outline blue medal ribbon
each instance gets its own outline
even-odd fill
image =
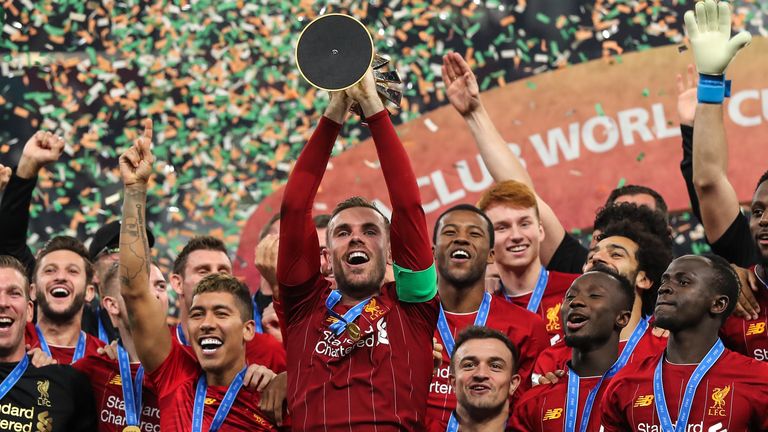
[[[617,360],[601,378],[593,389],[589,392],[583,409],[579,431],[585,432],[587,428],[596,396],[600,389],[602,384],[606,378],[610,378],[617,374],[628,362],[634,350],[649,327],[649,322],[647,318],[643,318],[637,325]],[[564,431],[567,432],[575,431],[576,417],[578,410],[579,388],[580,378],[568,365],[568,384],[566,400],[566,420],[564,426]]]
[[[83,357],[85,353],[86,345],[86,336],[84,332],[80,330],[80,333],[71,364],[77,361]],[[40,347],[49,357],[53,357],[51,351],[39,326],[35,325],[35,329],[38,336]]]
[[[450,417],[446,431],[447,432],[457,432],[459,427],[459,424],[457,418],[456,420],[455,412],[452,412]]]
[[[252,297],[251,299],[253,310],[253,319],[255,323],[255,329],[256,333],[264,333],[263,329],[261,315],[259,308],[255,300],[255,297]]]
[[[209,428],[209,432],[216,432],[221,426],[226,418],[236,399],[237,395],[243,384],[245,373],[247,368],[243,366],[243,369],[238,373],[230,384],[227,391],[216,412]],[[193,417],[192,432],[202,432],[205,400],[208,386],[205,374],[202,374],[199,378],[197,383],[193,409]]]
[[[144,371],[143,366],[139,366],[135,379],[132,379],[129,357],[122,345],[118,344],[117,348],[119,369],[121,377],[122,389],[124,401],[126,417],[126,424],[130,426],[140,426],[140,416],[142,409],[142,396]]]
[[[100,340],[106,344],[108,344],[111,342],[104,326],[100,312],[101,308],[97,305],[95,310],[95,314],[97,319],[98,329],[98,336]]]
[[[0,400],[4,398],[7,394],[19,380],[23,375],[27,368],[29,364],[29,359],[27,355],[24,355],[20,362],[19,362],[5,379],[0,384]]]
[[[455,345],[455,340],[449,326],[441,303],[439,312],[439,316],[437,324],[437,328],[449,357],[452,356]],[[489,313],[492,296],[486,292],[477,313],[474,323],[475,326],[485,326]]]
[[[361,314],[366,305],[369,303],[372,297],[367,298],[351,308],[342,316],[333,310],[333,307],[341,300],[342,296],[337,290],[332,290],[326,301],[326,306],[330,314],[338,320],[330,325],[330,328],[337,337],[342,334],[348,324],[354,322]]]
[[[662,432],[667,432],[686,431],[691,408],[696,390],[703,378],[720,357],[725,349],[722,341],[719,338],[703,359],[698,365],[689,379],[685,389],[676,424],[673,426],[667,406],[663,385],[662,369],[666,354],[662,354],[655,370],[653,379],[654,397],[655,406],[658,414]]]
[[[176,334],[177,338],[180,343],[181,344],[185,346],[189,346],[189,344],[187,341],[182,328],[181,324],[177,324],[176,330]]]
[[[541,303],[548,281],[549,273],[544,266],[542,266],[540,272],[536,285],[532,293],[527,306],[527,310],[534,313],[537,313]],[[510,296],[504,291],[504,295],[508,302],[512,302],[512,297]],[[503,283],[502,288],[503,290]]]

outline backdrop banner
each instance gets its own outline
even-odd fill
[[[482,94],[484,104],[510,148],[523,159],[539,193],[552,207],[567,229],[590,227],[596,210],[603,204],[610,191],[621,184],[638,184],[652,187],[663,195],[672,211],[687,209],[690,205],[679,167],[682,154],[679,124],[676,112],[675,74],[685,72],[687,64],[693,61],[691,51],[680,52],[677,46],[668,46],[624,55],[611,61],[597,60],[538,75],[493,89]],[[493,181],[482,162],[468,129],[459,115],[448,104],[396,129],[409,154],[417,177],[430,231],[437,216],[448,207],[461,203],[476,203],[480,195]],[[726,103],[726,126],[730,152],[729,177],[742,201],[749,201],[757,180],[768,167],[760,162],[768,156],[768,55],[768,39],[757,37],[736,58],[729,68],[727,78],[732,80],[732,96]],[[338,202],[352,195],[358,195],[374,200],[388,210],[389,201],[373,143],[369,139],[332,159],[316,199],[315,214],[329,213]],[[283,188],[261,202],[246,224],[237,253],[236,274],[243,276],[252,288],[258,287],[258,274],[252,264],[260,228],[279,209]]]

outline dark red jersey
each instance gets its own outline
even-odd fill
[[[697,389],[692,404],[687,430],[691,432],[760,431],[768,430],[768,365],[726,349],[718,360],[704,376]],[[662,354],[646,358],[627,366],[615,376],[606,391],[602,406],[602,424],[606,432],[619,431],[661,432],[653,386],[653,376]],[[671,421],[676,424],[679,413],[679,409],[686,385],[697,364],[677,365],[665,360],[662,369],[663,387]]]

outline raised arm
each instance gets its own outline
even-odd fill
[[[713,244],[720,238],[739,215],[740,209],[736,192],[727,177],[728,153],[723,117],[723,97],[727,93],[724,72],[727,67],[740,48],[747,44],[751,38],[748,32],[741,32],[730,40],[731,20],[731,11],[727,2],[716,3],[712,0],[696,3],[695,12],[690,11],[685,14],[685,24],[693,49],[698,73],[700,78],[698,88],[698,104],[695,116],[693,138],[693,180],[700,205],[702,221],[708,241]]]
[[[393,210],[390,231],[390,241],[398,296],[401,300],[414,303],[431,300],[437,292],[431,245],[417,182],[407,154],[393,127],[389,115],[377,93],[373,74],[369,72],[362,81],[346,92],[359,103],[370,129],[374,141]]]
[[[685,79],[681,73],[676,76],[677,89],[678,93],[677,108],[680,123],[682,142],[682,159],[680,163],[680,167],[681,173],[686,184],[692,212],[700,223],[701,219],[701,214],[699,201],[696,192],[693,180],[693,127],[697,103],[696,92],[697,81],[695,71],[695,65],[689,64],[687,68],[687,76]]]
[[[315,197],[328,163],[333,145],[337,137],[351,104],[349,98],[342,92],[332,93],[330,103],[309,141],[301,153],[289,178],[285,189],[281,207],[280,242],[278,251],[277,282],[281,288],[301,285],[306,282],[320,271],[320,250],[315,227],[311,217]]]
[[[456,110],[465,120],[472,134],[484,162],[495,181],[515,180],[525,184],[535,191],[532,179],[516,155],[511,151],[491,120],[479,96],[479,88],[475,76],[466,62],[458,53],[450,53],[443,58],[442,72],[448,99]],[[540,247],[540,257],[543,264],[547,265],[567,233],[552,209],[537,193],[537,202],[542,223],[546,236]]]
[[[43,167],[58,160],[64,147],[64,139],[49,132],[38,131],[30,138],[25,145],[16,171],[11,174],[0,205],[0,253],[14,256],[24,264],[30,275],[35,264],[35,259],[26,242],[27,238],[30,216],[29,210],[34,190],[36,186],[38,174]]]
[[[146,201],[148,182],[153,172],[154,157],[151,150],[152,130],[152,120],[146,120],[144,124],[144,132],[120,158],[119,162],[124,188],[124,198],[120,237],[120,274],[121,293],[124,300],[137,353],[142,364],[148,372],[155,371],[170,354],[172,340],[165,323],[165,314],[159,301],[149,288],[149,273],[151,257],[146,232]]]

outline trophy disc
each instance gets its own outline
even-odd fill
[[[299,37],[296,49],[296,62],[302,76],[313,86],[322,90],[333,91],[339,91],[351,87],[361,80],[371,65],[374,58],[374,51],[372,38],[363,24],[359,21],[347,15],[334,13],[321,16],[314,20],[306,26]]]

